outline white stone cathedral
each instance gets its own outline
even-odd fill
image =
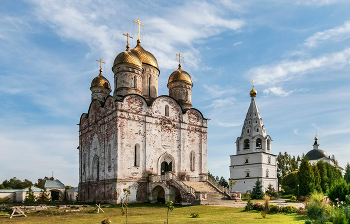
[[[111,89],[110,82],[103,76],[101,68],[99,75],[92,80],[91,87],[91,103],[87,113],[83,113],[80,120],[79,129],[79,201],[92,201],[119,202],[123,196],[123,189],[127,188],[131,190],[130,202],[162,201],[169,200],[192,204],[207,198],[207,194],[203,194],[204,185],[209,185],[207,174],[207,121],[199,110],[192,108],[191,93],[193,84],[190,75],[182,69],[179,53],[179,67],[169,77],[167,86],[169,90],[169,95],[158,96],[158,77],[160,72],[156,58],[142,47],[139,35],[136,47],[130,50],[128,43],[126,51],[120,53],[116,56],[112,69],[114,76],[114,87],[113,96],[110,95]],[[219,191],[221,195],[228,196],[224,193]],[[125,35],[129,38],[129,34]]]
[[[251,101],[242,129],[241,136],[236,139],[236,155],[230,155],[230,177],[234,182],[237,181],[233,186],[231,190],[234,191],[239,191],[243,193],[252,191],[256,181],[258,180],[262,182],[262,190],[266,191],[270,183],[274,189],[277,190],[278,181],[277,178],[276,156],[271,153],[271,139],[269,135],[267,135],[257,106],[255,100],[257,92],[254,88],[250,91]]]

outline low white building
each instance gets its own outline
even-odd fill
[[[277,190],[277,185],[278,183],[277,176],[276,155],[271,154],[271,139],[269,135],[267,135],[257,106],[255,100],[257,91],[253,88],[250,92],[251,99],[251,103],[244,121],[241,136],[236,139],[236,155],[230,155],[230,178],[237,182],[232,187],[231,191],[239,191],[243,193],[252,191],[256,181],[258,180],[262,182],[263,190],[265,192],[269,185],[271,184],[273,188]]]
[[[25,199],[29,190],[29,188],[24,188],[26,189],[0,189],[0,198],[4,198],[7,197],[9,198],[9,202],[24,202]],[[31,187],[35,197],[37,198],[41,195],[42,189],[33,186]]]

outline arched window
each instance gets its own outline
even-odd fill
[[[271,156],[268,156],[268,163],[271,164]]]
[[[108,170],[110,173],[112,164],[111,159],[111,146],[109,143],[108,150]]]
[[[244,140],[244,149],[249,149],[250,147],[250,143],[249,139],[245,139],[247,140]]]
[[[92,163],[92,175],[93,173],[92,177],[93,181],[94,181],[98,182],[99,180],[99,157],[96,155],[93,160]]]
[[[168,118],[169,114],[169,106],[167,104],[165,107],[165,116],[167,116]]]
[[[188,101],[188,92],[186,90],[185,95],[185,101]]]
[[[270,150],[271,148],[271,140],[269,138],[267,141],[267,150]]]
[[[135,167],[139,167],[140,165],[140,148],[139,144],[136,144],[134,148],[134,165]]]
[[[248,121],[248,124],[250,124],[250,121]]]
[[[248,158],[246,158],[245,163],[248,163]]]
[[[137,79],[135,75],[134,80],[134,88],[138,87],[137,86]]]
[[[247,129],[247,133],[249,133],[249,129]]]
[[[250,171],[246,172],[246,177],[250,177],[249,172]]]
[[[259,128],[257,128],[257,132],[259,132]]]
[[[244,149],[249,149],[250,147],[249,143],[250,145],[249,139],[245,139],[247,140],[244,140]]]
[[[262,147],[262,141],[259,137],[256,141],[256,147],[257,149],[261,149]]]
[[[195,171],[195,154],[192,150],[190,154],[190,169],[191,171]]]
[[[266,177],[269,177],[269,170],[267,168],[266,173]]]

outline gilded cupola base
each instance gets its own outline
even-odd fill
[[[183,108],[184,109],[192,108],[191,99],[191,90],[193,85],[192,82],[191,77],[187,72],[182,70],[181,65],[182,64],[179,64],[179,68],[171,74],[168,81],[169,95],[171,97],[172,97],[179,102],[179,103]]]
[[[98,76],[93,79],[90,89],[92,93],[91,94],[91,101],[95,100],[96,99],[102,102],[103,102],[110,93],[111,92],[110,85],[109,81],[102,75],[102,69],[100,66],[100,72]]]
[[[142,63],[138,57],[133,53],[129,49],[129,45],[127,45],[126,51],[122,52],[115,58],[112,70],[114,74],[114,91],[113,95],[115,99],[131,94],[135,94],[142,95]]]

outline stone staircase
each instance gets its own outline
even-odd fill
[[[228,195],[218,189],[209,182],[207,181],[196,182],[190,181],[183,181],[184,184],[194,189],[198,198],[197,199],[198,204],[220,204],[221,201],[229,199]]]

